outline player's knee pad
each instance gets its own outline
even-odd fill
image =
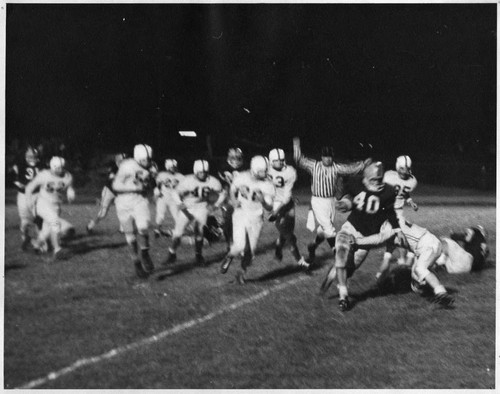
[[[412,273],[412,278],[422,284],[425,283],[425,279],[430,273],[430,272],[427,267],[419,265],[418,262],[413,266]]]

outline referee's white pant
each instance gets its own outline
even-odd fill
[[[318,235],[321,235],[328,239],[336,236],[336,233],[334,225],[335,213],[335,197],[330,197],[326,198],[314,196],[312,196],[311,201],[311,205],[315,218],[319,225],[317,229]]]

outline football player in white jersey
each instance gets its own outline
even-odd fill
[[[150,221],[149,198],[153,191],[155,174],[152,165],[152,149],[149,145],[139,144],[134,147],[133,158],[123,160],[114,178],[112,187],[116,194],[115,202],[118,218],[128,244],[134,264],[136,275],[141,278],[146,278],[154,271],[154,266],[149,254],[149,229]]]
[[[414,292],[421,294],[425,285],[430,286],[434,293],[434,302],[446,307],[450,307],[454,303],[454,299],[446,290],[437,277],[430,269],[439,260],[443,261],[450,257],[457,259],[461,259],[460,255],[451,251],[451,257],[447,249],[444,248],[442,243],[436,236],[426,229],[415,224],[410,223],[403,218],[399,218],[399,225],[408,243],[408,249],[415,254],[416,259],[411,269],[411,277],[412,275],[411,287]],[[376,275],[377,280],[381,281],[387,273],[390,265],[388,260],[384,259]]]
[[[165,167],[166,171],[159,172],[156,178],[156,188],[153,190],[156,198],[156,227],[154,230],[155,237],[159,238],[162,234],[170,237],[172,233],[171,229],[166,231],[161,228],[164,221],[167,210],[168,209],[175,223],[179,210],[178,200],[174,197],[176,192],[175,191],[179,183],[184,179],[184,175],[179,172],[177,168],[178,162],[174,159],[165,159]]]
[[[189,224],[194,222],[195,244],[196,263],[201,264],[205,263],[202,253],[203,241],[203,230],[207,221],[209,200],[215,192],[218,196],[214,204],[217,209],[225,197],[222,191],[222,186],[218,179],[209,175],[209,163],[205,160],[195,160],[193,167],[193,174],[187,175],[178,185],[174,197],[179,207],[179,212],[176,218],[175,227],[172,236],[172,244],[169,248],[169,253],[168,257],[164,263],[166,265],[176,261],[176,251],[181,242],[181,238]]]
[[[66,197],[68,202],[73,202],[75,198],[75,191],[73,188],[73,177],[65,168],[65,159],[55,156],[50,161],[50,169],[40,171],[30,183],[25,187],[25,195],[28,205],[32,207],[34,212],[43,219],[43,226],[38,236],[39,249],[43,250],[47,239],[50,238],[55,258],[59,259],[68,257],[62,248],[60,243],[61,229],[61,220],[60,216],[63,199]],[[34,194],[38,190],[40,191],[35,197]]]
[[[297,239],[294,233],[295,219],[295,204],[292,195],[292,190],[297,178],[297,174],[295,168],[285,163],[285,155],[282,149],[277,148],[271,150],[269,154],[269,165],[268,175],[271,179],[275,187],[276,193],[273,205],[273,209],[269,217],[269,221],[274,222],[279,233],[279,236],[276,243],[275,255],[276,261],[281,261],[283,257],[282,248],[287,241],[291,246],[292,255],[300,266],[307,268],[309,265],[301,255],[297,246]]]
[[[405,203],[406,204],[410,205],[414,211],[418,211],[418,206],[412,199],[410,195],[415,189],[417,185],[417,181],[412,172],[412,161],[410,157],[406,155],[402,155],[397,158],[395,166],[396,170],[390,170],[385,172],[383,181],[396,189],[397,194],[394,209],[399,220],[404,218],[403,212]],[[411,266],[413,264],[414,254],[410,251],[407,252],[405,249],[399,248],[399,255],[398,264]],[[389,245],[384,255],[384,259],[388,265],[388,263],[395,248],[393,245]]]
[[[268,166],[267,160],[262,156],[256,156],[252,158],[249,171],[241,173],[233,180],[230,191],[230,195],[233,206],[235,207],[232,220],[233,222],[233,241],[230,249],[223,261],[220,268],[221,273],[226,274],[232,261],[237,256],[242,256],[241,265],[241,269],[237,274],[237,279],[240,284],[245,284],[245,273],[253,258],[262,226],[264,211],[272,211],[275,194],[275,189],[272,183],[267,176]]]

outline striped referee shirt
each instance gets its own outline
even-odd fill
[[[311,187],[312,195],[317,197],[328,198],[334,197],[337,191],[337,182],[339,176],[355,175],[364,169],[364,161],[355,162],[350,164],[344,164],[334,163],[330,166],[324,166],[322,162],[303,156],[299,148],[298,150],[294,151],[294,158],[298,166],[312,175],[312,182]]]

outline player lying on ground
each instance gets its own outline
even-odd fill
[[[240,173],[248,170],[247,166],[244,161],[243,151],[238,147],[234,147],[229,149],[227,157],[227,163],[218,172],[219,179],[225,192],[226,198],[221,205],[222,215],[222,226],[224,235],[227,245],[227,249],[229,250],[232,240],[232,217],[234,209],[230,202],[229,193],[231,185],[235,177]]]
[[[139,278],[146,278],[154,271],[154,265],[149,254],[149,230],[150,220],[149,199],[155,186],[154,179],[157,173],[152,163],[152,150],[149,145],[139,144],[134,147],[134,154],[133,158],[123,160],[120,164],[118,171],[115,176],[112,186],[116,194],[115,202],[117,214],[120,224],[123,229],[134,265],[136,274]]]
[[[275,254],[275,259],[281,262],[283,255],[283,247],[286,243],[290,244],[290,250],[297,263],[301,266],[307,268],[309,265],[300,254],[297,244],[297,239],[294,233],[295,221],[295,205],[292,194],[293,187],[297,178],[296,170],[292,166],[285,164],[285,155],[283,149],[272,149],[269,154],[269,161],[270,165],[268,173],[275,187],[276,193],[273,205],[273,209],[269,217],[269,221],[274,222],[279,233],[276,243]]]
[[[383,167],[381,162],[375,162],[370,164],[364,169],[362,178],[356,177],[349,180],[345,185],[345,195],[336,205],[341,212],[352,211],[336,237],[336,244],[335,263],[322,284],[322,292],[326,291],[333,281],[337,278],[339,293],[339,307],[342,312],[351,309],[351,303],[348,296],[347,279],[352,276],[355,270],[359,268],[367,256],[369,249],[354,249],[353,239],[377,234],[386,220],[390,222],[400,243],[406,245],[406,240],[399,226],[394,207],[396,193],[392,187],[383,183]]]
[[[165,171],[159,172],[156,178],[156,188],[153,190],[156,198],[156,216],[155,221],[156,227],[154,230],[155,237],[160,237],[161,235],[172,236],[172,230],[163,230],[162,225],[164,221],[167,210],[167,208],[175,224],[179,212],[178,199],[175,197],[177,185],[184,179],[184,175],[178,172],[177,166],[178,164],[176,160],[172,159],[165,159]]]
[[[100,221],[104,219],[109,211],[109,209],[114,200],[116,196],[112,185],[116,174],[121,163],[126,157],[126,153],[119,153],[114,156],[114,161],[109,164],[107,174],[107,181],[101,192],[101,197],[99,201],[99,210],[95,218],[95,219],[90,220],[86,227],[88,234],[92,233],[94,228]],[[123,232],[123,230],[120,226],[120,232]]]
[[[205,264],[202,252],[204,235],[203,231],[207,222],[209,202],[217,207],[219,207],[225,197],[223,192],[221,183],[214,177],[209,175],[209,163],[205,160],[195,160],[193,167],[193,174],[186,176],[178,185],[174,197],[179,207],[179,212],[176,217],[175,227],[172,236],[172,244],[169,248],[169,253],[167,258],[163,265],[167,265],[176,261],[176,251],[181,242],[181,238],[189,224],[193,223],[194,227],[195,241],[195,254],[197,264]],[[209,201],[214,194],[217,196],[215,201]]]
[[[65,168],[65,161],[63,158],[54,156],[50,161],[50,169],[40,171],[30,183],[26,186],[25,191],[26,202],[30,209],[43,219],[42,229],[39,233],[37,241],[38,247],[42,251],[46,250],[47,239],[50,238],[53,249],[54,257],[58,259],[62,259],[67,257],[67,253],[63,250],[60,243],[61,229],[61,220],[60,216],[62,203],[65,196],[70,203],[74,201],[75,197],[75,192],[73,188],[73,177]],[[38,189],[39,193],[35,195]]]
[[[262,156],[256,156],[251,159],[250,171],[241,173],[234,179],[230,190],[231,202],[234,208],[233,219],[233,242],[229,251],[222,263],[220,269],[221,273],[226,274],[233,259],[238,256],[241,256],[241,268],[236,275],[238,283],[245,284],[245,274],[254,256],[263,223],[264,210],[269,211],[273,210],[273,202],[275,194],[275,189],[272,183],[267,177],[268,165],[266,159]]]
[[[361,161],[349,164],[340,164],[333,161],[334,154],[332,147],[323,147],[321,151],[321,161],[314,160],[303,155],[301,150],[300,139],[296,137],[293,139],[294,159],[298,166],[308,172],[312,177],[311,192],[312,192],[311,203],[312,212],[315,220],[319,224],[316,230],[316,239],[308,245],[308,250],[309,254],[308,263],[313,265],[314,261],[316,248],[326,239],[332,250],[335,246],[335,241],[336,231],[334,226],[335,214],[335,199],[338,177],[354,175],[361,172],[370,159],[365,162]]]

